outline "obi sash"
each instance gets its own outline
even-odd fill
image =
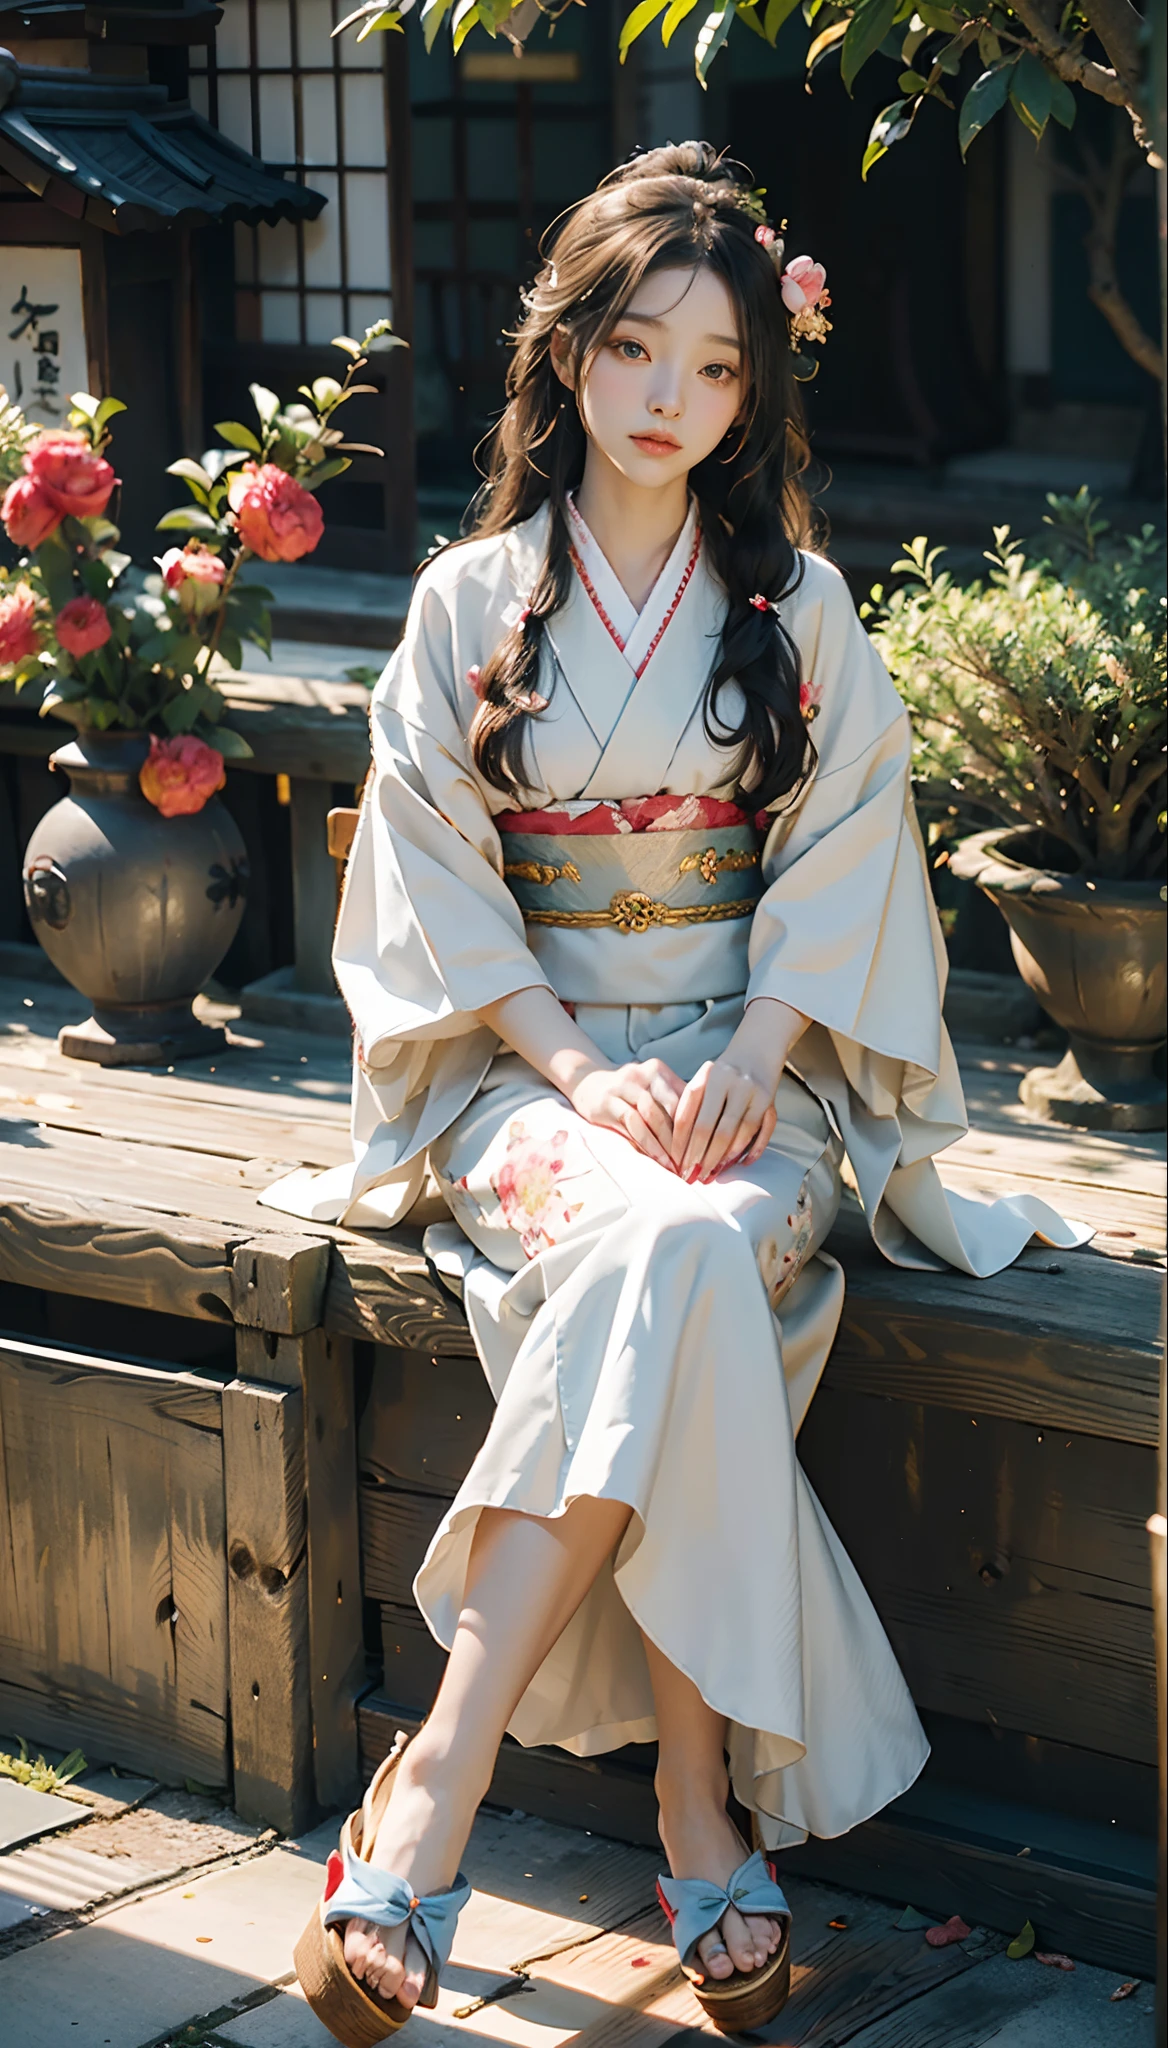
[[[552,810],[498,814],[506,881],[524,917],[528,945],[560,998],[577,1003],[664,1005],[731,996],[745,991],[748,979],[748,945],[753,912],[762,892],[760,853],[763,835],[756,820],[733,804],[709,797],[661,795],[621,802],[580,800]]]
[[[760,836],[753,820],[735,805],[715,799],[691,796],[650,798],[531,813],[503,813],[496,821],[503,836],[504,877],[528,926],[584,930],[611,929],[628,936],[659,927],[684,927],[750,918],[761,894]]]

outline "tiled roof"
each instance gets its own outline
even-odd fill
[[[253,223],[316,218],[326,202],[323,195],[281,177],[223,136],[186,102],[169,101],[165,87],[136,79],[97,77],[85,71],[13,66],[0,57],[0,167],[59,209],[118,233],[229,220]]]

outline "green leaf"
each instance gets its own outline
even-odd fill
[[[357,35],[356,41],[361,44],[371,33],[401,29],[400,19],[397,13],[391,9],[383,9],[382,11],[367,19]]]
[[[1013,1960],[1023,1959],[1033,1951],[1036,1941],[1036,1933],[1029,1918],[1018,1934],[1008,1946],[1006,1951],[1007,1957]]]
[[[193,504],[174,508],[167,512],[156,524],[155,531],[193,531],[220,534],[219,525],[206,509]]]
[[[101,401],[94,416],[94,425],[100,431],[110,419],[119,414],[127,411],[126,405],[121,401],[112,397],[107,397]]]
[[[321,376],[314,380],[309,394],[320,412],[327,407],[335,405],[342,395],[342,387],[338,380],[329,376]]]
[[[422,26],[425,45],[427,52],[432,51],[437,34],[443,20],[453,4],[453,0],[426,0],[420,17]]]
[[[337,457],[330,459],[308,471],[301,480],[309,490],[315,490],[322,483],[342,473],[352,465],[349,458]]]
[[[202,466],[191,458],[181,457],[166,468],[166,473],[181,478],[198,487],[201,492],[209,492],[213,480]]]
[[[837,21],[815,37],[808,48],[805,59],[805,66],[808,74],[812,73],[822,58],[844,38],[850,24],[846,21]]]
[[[849,94],[860,69],[879,48],[892,27],[900,0],[860,0],[847,27],[842,43],[841,56],[841,75]]]
[[[914,116],[912,111],[906,113],[907,101],[903,98],[892,103],[879,114],[872,127],[862,161],[861,170],[862,181],[866,181],[869,171],[911,128]]]
[[[702,88],[706,89],[709,69],[727,39],[734,17],[734,8],[731,0],[723,0],[722,6],[708,15],[700,28],[695,47],[695,71]]]
[[[734,0],[734,10],[745,26],[762,39],[766,40],[764,28],[759,20],[757,11],[759,0]]]
[[[183,691],[171,699],[162,709],[161,718],[169,733],[175,735],[190,731],[199,713],[199,706],[194,691]]]
[[[982,73],[965,96],[958,116],[958,138],[963,158],[973,140],[1004,106],[1010,89],[1011,76],[1013,61]]]
[[[1050,116],[1066,129],[1073,127],[1077,110],[1077,100],[1069,85],[1063,79],[1053,74],[1049,74],[1051,94],[1050,103]]]
[[[108,596],[111,580],[110,572],[106,563],[99,559],[82,562],[79,569],[79,577],[86,591],[90,596],[100,600]]]
[[[452,25],[452,47],[456,54],[476,23],[481,22],[491,35],[495,34],[493,20],[488,22],[481,12],[474,0],[457,0]]]
[[[173,630],[160,630],[147,636],[136,648],[137,659],[146,667],[152,667],[156,664],[170,666],[173,661],[173,651],[178,637]]]
[[[256,383],[249,386],[250,394],[262,425],[266,427],[272,423],[280,409],[280,402],[278,396],[262,385]]]
[[[342,19],[330,33],[334,39],[355,23],[369,16],[375,16],[382,11],[381,0],[363,0],[363,4]]]
[[[1036,140],[1041,140],[1051,113],[1051,75],[1039,58],[1026,51],[1012,69],[1009,91],[1010,101],[1023,124]]]
[[[907,1905],[899,1918],[895,1921],[894,1926],[897,1930],[904,1931],[919,1929],[932,1924],[929,1917],[911,1905]]]
[[[89,393],[79,392],[70,395],[70,403],[79,412],[91,420],[95,420],[99,409],[100,401]]]
[[[216,728],[214,744],[225,760],[241,760],[253,758],[253,751],[244,737],[230,727],[221,725]]]
[[[779,32],[798,4],[798,0],[767,0],[763,25],[766,38],[773,46]]]
[[[661,36],[663,45],[668,46],[676,30],[688,15],[698,5],[698,0],[671,0],[662,27]]]
[[[958,33],[964,25],[963,19],[954,10],[938,5],[930,4],[930,0],[917,0],[916,12],[928,27],[952,34]]]
[[[898,79],[898,84],[902,92],[906,94],[914,94],[922,92],[927,87],[927,81],[921,74],[910,68],[901,73]]]
[[[226,628],[220,635],[218,652],[229,668],[238,672],[242,664],[243,654],[240,635]]]
[[[215,424],[214,431],[226,441],[231,448],[244,450],[258,455],[262,453],[260,442],[249,428],[239,422],[221,422]]]

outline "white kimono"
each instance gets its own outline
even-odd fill
[[[836,1212],[845,1149],[877,1244],[897,1263],[986,1275],[1011,1262],[1034,1232],[1067,1247],[1083,1238],[1036,1197],[983,1204],[943,1190],[932,1159],[966,1129],[960,1081],[940,1013],[946,963],[911,800],[909,720],[834,568],[812,555],[782,616],[800,651],[818,764],[803,791],[772,806],[752,910],[662,912],[643,929],[576,915],[527,922],[505,875],[507,812],[609,813],[605,840],[549,839],[556,860],[509,869],[583,890],[590,860],[660,863],[689,840],[667,836],[690,812],[680,804],[641,834],[633,798],[732,798],[736,763],[704,733],[701,696],[717,652],[725,599],[690,520],[640,616],[573,511],[577,566],[568,603],[547,628],[539,689],[548,707],[527,722],[531,792],[520,801],[483,782],[467,747],[478,671],[530,592],[543,556],[547,519],[443,553],[420,576],[403,641],[372,698],[374,771],[355,836],[333,958],[356,1028],[352,1166],[271,1191],[274,1202],[315,1218],[386,1224],[414,1202],[429,1162],[456,1220],[427,1234],[437,1264],[458,1273],[472,1332],[497,1403],[492,1429],[417,1574],[415,1597],[439,1642],[452,1642],[475,1522],[487,1504],[552,1517],[581,1494],[624,1500],[635,1510],[623,1543],[522,1698],[512,1734],[589,1755],[656,1734],[642,1630],[728,1719],[732,1784],[770,1846],[847,1831],[910,1786],[928,1755],[923,1731],[874,1609],[796,1462],[794,1444],[839,1323],[844,1275],[822,1244]],[[727,1045],[750,997],[775,996],[812,1020],[777,1091],[778,1127],[761,1162],[689,1188],[614,1133],[593,1128],[478,1020],[483,1007],[530,985],[549,985],[614,1061],[660,1056],[684,1079]],[[720,873],[712,844],[702,878],[682,878],[692,895]]]

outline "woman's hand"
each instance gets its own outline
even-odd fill
[[[574,1110],[588,1122],[622,1132],[641,1151],[671,1172],[676,1171],[671,1151],[674,1139],[674,1119],[683,1094],[683,1083],[663,1061],[652,1059],[613,1067],[596,1066],[583,1071],[572,1087],[565,1089]]]
[[[748,1003],[741,1025],[722,1056],[703,1065],[684,1089],[673,1119],[671,1162],[684,1180],[707,1182],[726,1166],[752,1163],[763,1153],[777,1123],[774,1101],[787,1056],[809,1021],[787,1005],[766,997]]]
[[[655,1059],[613,1066],[546,986],[534,986],[517,991],[482,1010],[479,1014],[490,1027],[560,1092],[586,1121],[622,1132],[636,1147],[672,1172],[673,1117],[682,1095],[682,1081],[664,1062]]]

